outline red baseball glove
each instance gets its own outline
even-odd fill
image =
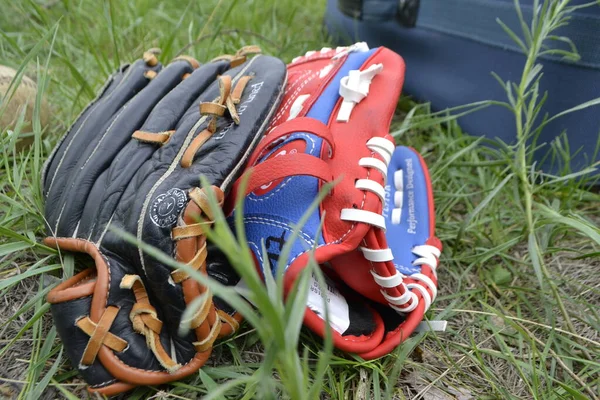
[[[369,359],[389,353],[413,332],[436,297],[437,285],[436,271],[442,243],[434,236],[435,219],[431,184],[425,162],[414,149],[397,146],[388,132],[403,84],[405,67],[401,57],[386,48],[369,49],[363,42],[350,47],[308,52],[288,65],[288,82],[283,100],[268,132],[250,158],[248,171],[249,179],[243,205],[245,233],[259,267],[267,256],[274,271],[283,246],[325,182],[337,180],[337,184],[303,226],[285,265],[285,290],[289,292],[301,271],[307,266],[310,249],[315,248],[314,256],[327,277],[329,317],[335,346]],[[317,282],[313,280],[304,319],[306,326],[323,336],[326,328],[323,302]],[[239,180],[229,198],[230,208],[239,187]],[[265,245],[268,254],[263,254],[261,242]],[[318,231],[323,219],[323,230]]]

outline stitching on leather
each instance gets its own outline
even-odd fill
[[[139,371],[155,374],[159,373],[160,374],[166,373],[166,370],[146,369],[138,368],[126,363],[122,360],[121,360],[117,354],[114,354],[116,360],[121,364],[128,368]],[[103,256],[106,261],[108,269],[108,283],[107,294],[110,293],[110,286],[111,278],[110,267],[110,263],[108,262],[108,258]],[[184,364],[181,364],[182,367],[189,364],[196,357],[193,357]],[[105,309],[108,305],[108,294],[106,297]],[[127,348],[120,353],[123,354],[129,349],[129,342]],[[171,337],[171,335],[168,336]],[[133,333],[133,328],[132,331]]]
[[[294,91],[284,106],[280,110],[276,118],[271,125],[275,125],[283,116],[287,112],[302,90],[306,86],[317,76],[317,71],[310,70],[306,73],[302,75],[298,78],[298,87]],[[313,97],[312,93],[310,97]]]
[[[310,71],[306,71],[297,78],[294,81],[288,88],[286,88],[284,96],[287,96],[291,91],[295,92],[286,100],[285,104],[282,104],[277,113],[273,119],[273,122],[271,122],[271,126],[276,125],[279,120],[287,110],[290,106],[290,104],[294,101],[297,94],[298,89],[300,89],[295,86],[302,84],[302,80],[313,71],[308,70]]]
[[[56,220],[56,224],[55,225],[52,233],[56,233],[58,230],[58,226],[61,218],[64,211],[65,206],[66,208],[66,203],[64,203],[58,216]]]
[[[117,380],[113,378],[112,380],[104,381],[106,382],[99,383],[95,385],[92,385],[89,387],[94,388],[98,388],[103,387],[109,384],[111,384],[117,382]]]
[[[256,256],[258,257],[260,264],[261,269],[264,262],[262,255],[262,252],[254,242],[250,242],[249,240],[248,244],[250,247],[254,247],[255,251]],[[263,272],[264,274],[264,271]]]
[[[292,105],[295,100],[302,89],[314,78],[309,75],[313,74],[316,75],[316,72],[309,70],[299,76],[289,88],[287,88],[284,96],[287,96],[293,90],[292,94],[285,103],[282,105],[271,123],[271,126],[275,126]],[[298,85],[301,86],[294,87]]]
[[[93,113],[91,110],[90,113],[82,123],[79,128],[76,132],[72,137],[59,162],[56,168],[48,189],[47,193],[49,194],[55,181],[58,172],[66,156],[70,149],[73,142],[79,134],[87,122],[89,118]],[[117,90],[128,78],[132,71],[132,68],[129,68],[115,89],[111,93],[110,92],[104,100],[102,98],[102,102],[109,100],[111,97]],[[94,108],[96,108],[101,102],[95,103]],[[65,136],[65,140],[69,133],[69,132]],[[101,93],[99,97],[103,96]],[[85,110],[81,113],[85,112]]]
[[[140,240],[142,239],[143,223],[151,199],[158,188],[174,171],[179,163],[196,130],[204,123],[207,118],[205,116],[201,116],[187,134],[185,139],[180,148],[178,153],[172,161],[169,167],[156,182],[148,193],[145,200],[138,219],[136,237]],[[256,56],[248,62],[248,65],[241,70],[235,77],[238,79],[246,73],[255,60],[256,60],[261,56]],[[146,270],[143,252],[139,249],[138,253],[142,270],[146,276]]]
[[[284,96],[286,96],[290,93],[297,91],[297,86],[302,84],[302,80],[313,72],[310,70],[306,70],[293,78],[294,80],[285,90]],[[283,104],[276,115],[275,121],[280,117],[293,101],[294,96],[292,95],[287,100],[285,104]]]
[[[110,226],[110,225],[112,222],[112,220],[116,213],[116,210],[115,210],[107,223],[105,228],[100,237],[98,240],[97,245],[98,247],[101,246],[101,243]],[[88,240],[92,235],[94,231],[95,230],[92,230],[90,233]],[[95,228],[96,224],[96,221],[95,221],[92,229],[96,229]]]
[[[294,66],[307,62],[309,62],[322,59],[331,59],[335,54],[332,55],[331,52],[334,51],[333,49],[325,53],[321,53],[320,51],[315,51],[315,53],[309,56],[301,56],[297,61],[293,63]]]
[[[121,116],[127,108],[129,104],[130,103],[126,103],[117,114],[114,119],[112,123],[108,126],[104,133],[97,143],[89,157],[86,160],[82,168],[85,167],[90,160],[95,154],[97,150],[100,146],[113,126],[117,123]]]
[[[353,222],[348,230],[339,237],[323,244],[317,245],[315,248],[315,250],[322,247],[334,244],[338,244],[342,242],[355,228],[357,224],[356,222]],[[291,259],[287,265],[286,268],[290,266],[295,260],[308,251],[303,251]],[[365,204],[366,200],[366,192],[362,190],[363,194],[363,197],[360,205],[360,209],[364,209]],[[371,173],[370,169],[367,169],[367,177],[368,179]],[[371,151],[371,156],[375,155],[375,151]],[[249,218],[259,218],[257,217],[249,217],[243,219],[245,220]],[[270,221],[278,223],[278,221],[274,221],[266,219],[266,221]],[[313,243],[315,242],[312,239],[309,240]]]
[[[115,78],[118,73],[113,73],[105,83],[96,96],[94,100],[83,109],[77,116],[74,121],[76,122],[87,110],[90,110],[90,114],[92,106],[94,108],[98,105],[101,98],[104,93],[108,88]],[[60,147],[69,134],[68,130],[60,139],[58,143],[57,143],[46,161],[43,166],[41,178],[42,188],[45,187],[47,171],[49,167]]]
[[[266,218],[258,217],[245,217],[243,222],[252,222],[265,225],[270,225],[276,227],[285,229],[289,231],[293,231],[293,228],[289,225],[283,222]],[[300,232],[301,238],[305,240],[307,244],[312,245],[314,244],[314,240],[312,240],[310,236],[301,231]]]
[[[94,149],[83,165],[82,168],[86,166],[89,161],[94,155],[99,147],[102,143],[104,139],[107,135],[109,131],[117,121],[127,107],[126,103],[116,116],[110,126],[106,129],[104,133],[94,148]],[[57,219],[55,228],[57,231],[61,220],[64,209],[69,198],[67,198],[64,203],[60,213]],[[70,193],[74,186],[76,181],[73,180],[68,191]]]
[[[138,371],[141,371],[148,374],[157,375],[157,374],[164,375],[169,375],[167,371],[165,370],[146,369],[138,368],[128,364],[123,361],[115,354],[115,358],[118,362],[126,367],[126,368]],[[195,357],[198,353],[197,351],[194,356],[184,364],[180,363],[181,367],[182,368],[186,366],[195,359]],[[122,352],[124,353],[127,349],[126,349]]]
[[[226,178],[220,186],[225,192],[225,188],[228,187],[234,178],[234,177],[238,175],[238,171],[245,166],[246,161],[252,156],[253,151],[256,147],[257,144],[261,141],[262,137],[261,135],[255,135],[255,137],[245,153],[236,166],[232,169],[230,174]],[[282,97],[282,93],[280,91],[277,95],[277,99],[274,103],[270,105],[269,111],[263,122],[260,126],[259,131],[263,131],[263,134],[268,131],[269,123],[272,117],[273,113],[277,108],[276,104],[281,101]],[[284,79],[283,86],[287,86],[287,74]]]

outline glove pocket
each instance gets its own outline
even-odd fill
[[[72,366],[76,367],[82,376],[89,384],[91,388],[101,388],[113,384],[117,381],[102,365],[97,359],[86,365],[84,358],[91,337],[80,327],[88,324],[93,295],[96,283],[96,272],[95,268],[89,268],[61,283],[49,292],[47,299],[51,306],[51,311],[56,328]],[[124,346],[114,346],[123,350],[126,346],[126,342]]]

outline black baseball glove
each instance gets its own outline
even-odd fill
[[[163,68],[152,52],[145,53],[144,59],[123,67],[110,78],[97,98],[81,114],[49,158],[42,175],[48,233],[44,243],[61,251],[88,253],[96,265],[57,285],[48,295],[55,324],[70,359],[94,391],[109,395],[128,390],[137,385],[154,385],[178,379],[196,372],[209,357],[215,339],[236,329],[239,320],[234,312],[217,306],[207,289],[180,270],[174,270],[148,255],[117,231],[123,231],[206,274],[207,245],[202,231],[210,224],[211,214],[205,190],[201,188],[200,176],[208,180],[217,199],[222,201],[267,127],[273,113],[277,109],[286,80],[286,67],[279,59],[259,55],[247,60],[245,55],[257,49],[251,48],[203,65],[189,57],[179,57]],[[186,305],[201,295],[206,300],[191,320],[181,321]],[[181,336],[178,332],[181,324],[189,326],[188,334]],[[220,280],[227,279],[227,273],[217,271]]]

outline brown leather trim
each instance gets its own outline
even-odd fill
[[[218,79],[219,88],[220,92],[220,96],[219,98],[220,104],[223,104],[225,101],[229,96],[231,91],[232,81],[233,81],[231,76],[227,75],[221,75]]]
[[[178,370],[182,366],[172,359],[163,346],[160,339],[160,334],[152,331],[150,331],[146,337],[150,348],[152,352],[163,368],[167,370],[169,374],[171,374]]]
[[[167,143],[175,132],[175,130],[171,130],[162,132],[149,132],[138,130],[132,134],[132,138],[142,142],[149,143],[157,143],[162,145]]]
[[[191,166],[195,155],[202,145],[210,138],[217,128],[217,118],[224,116],[227,109],[231,117],[237,125],[240,121],[235,105],[230,97],[232,82],[231,76],[226,75],[222,75],[218,77],[219,90],[220,94],[213,102],[204,102],[199,105],[200,115],[206,115],[211,116],[207,128],[198,134],[187,147],[184,154],[180,160],[180,164],[183,168],[187,168]]]
[[[107,346],[113,350],[119,352],[123,351],[127,346],[127,342],[121,338],[107,331],[105,338],[104,336],[103,344]],[[78,320],[76,324],[81,330],[91,337],[94,335],[97,326],[89,317],[85,317]]]
[[[139,315],[140,318],[144,325],[146,326],[154,332],[160,334],[162,327],[162,323],[156,316],[156,311],[154,307],[148,304],[136,302],[133,306],[130,314],[130,318],[133,318]]]
[[[226,101],[226,105],[231,117],[235,123],[235,124],[239,124],[240,122],[240,118],[235,106],[235,104],[232,98],[228,97]]]
[[[217,103],[209,102],[205,102],[200,104],[199,108],[202,115],[211,115],[222,116],[224,115],[227,108],[223,105]]]
[[[208,228],[209,222],[200,222],[198,223],[192,224],[184,226],[177,226],[172,229],[172,236],[174,240],[178,240],[183,239],[195,237],[199,236],[203,234],[205,229]],[[205,228],[202,226],[208,226]]]
[[[194,157],[199,149],[212,135],[212,134],[209,130],[205,129],[197,136],[193,140],[187,148],[182,157],[180,163],[183,168],[188,168],[192,165]]]
[[[59,238],[49,237],[44,240],[44,244],[53,248],[59,248],[63,251],[68,251],[85,253],[91,256],[94,260],[96,268],[96,281],[94,288],[90,314],[92,321],[97,323],[102,315],[106,306],[107,296],[109,285],[109,274],[106,260],[102,255],[97,247],[93,243],[83,239],[67,238]]]
[[[256,45],[249,45],[241,48],[233,55],[229,55],[227,54],[216,57],[211,60],[211,62],[219,61],[221,60],[225,60],[230,62],[230,68],[233,68],[242,64],[246,61],[248,55],[254,54],[258,54],[262,53],[262,49]]]
[[[185,55],[181,55],[173,59],[171,62],[181,61],[185,61],[189,63],[192,68],[195,69],[199,68],[200,64],[196,59],[190,56]]]
[[[115,306],[108,306],[104,312],[100,320],[96,325],[91,335],[87,345],[83,353],[80,363],[83,365],[88,366],[93,364],[99,350],[104,344],[105,339],[108,334],[114,320],[119,312],[119,308]]]
[[[199,236],[178,240],[176,244],[176,256],[178,261],[191,265],[201,273],[206,274],[206,239],[203,234]],[[234,331],[230,328],[224,328],[224,325],[220,320],[212,302],[205,320],[194,330],[198,339],[198,343],[203,343],[196,350],[206,349],[210,353],[210,346],[206,344],[214,342],[212,338],[215,332],[221,337]],[[197,188],[193,188],[189,193],[191,200],[186,207],[183,214],[183,223],[187,225],[193,225],[202,219],[212,219],[213,217],[207,195],[203,189]],[[186,279],[181,282],[186,303],[189,303],[199,296],[207,291],[207,288],[201,285],[196,281],[192,279]],[[217,186],[211,187],[219,206],[222,206],[224,199],[224,193]],[[199,258],[198,255],[204,253],[203,257]],[[199,262],[198,266],[193,265],[197,262]],[[206,222],[207,228],[210,223]]]
[[[203,352],[211,350],[214,342],[218,337],[221,330],[221,321],[217,318],[209,333],[206,337],[199,341],[193,343],[195,349],[199,352]]]
[[[222,322],[221,327],[219,334],[219,338],[227,336],[237,331],[243,319],[240,313],[234,313],[234,315],[230,315],[225,312],[219,309],[217,312]]]
[[[187,265],[196,270],[199,270],[205,262],[207,257],[206,244],[205,242],[204,244],[198,251],[197,249],[196,255],[193,256],[191,261],[187,262]],[[171,277],[175,283],[180,283],[185,280],[189,278],[189,276],[187,272],[181,269],[177,269],[171,273]],[[186,250],[184,244],[181,248],[181,250]],[[178,244],[177,248],[179,251],[180,247]]]
[[[206,287],[202,286],[196,281],[192,279],[185,279],[181,284],[183,289],[185,302],[188,304],[196,298],[206,291]],[[194,329],[197,339],[200,340],[206,337],[210,331],[211,327],[210,324],[214,322],[214,309],[212,306],[209,311],[209,316],[201,325]],[[205,273],[205,265],[203,265],[200,272]],[[211,320],[211,314],[213,317]]]
[[[213,304],[212,299],[212,293],[208,289],[204,291],[204,295],[206,296],[204,300],[204,304],[198,310],[190,322],[190,328],[194,329],[200,326],[207,318]]]
[[[158,60],[154,52],[151,51],[147,51],[143,53],[143,59],[147,66],[153,67],[157,65],[158,64]]]
[[[136,385],[156,385],[181,379],[197,371],[201,366],[205,364],[212,351],[199,353],[189,362],[173,373],[162,371],[151,371],[135,368],[124,363],[107,346],[102,346],[98,353],[97,358],[112,376],[123,382],[106,388],[98,389],[102,393],[118,393],[132,388],[131,384]],[[90,319],[97,323],[106,309],[109,284],[109,272],[106,260],[95,245],[91,242],[82,239],[70,238],[49,238],[44,239],[44,244],[50,247],[59,248],[63,251],[68,251],[86,253],[93,257],[96,265],[97,278],[94,290],[90,312]],[[119,387],[123,389],[118,391]]]
[[[181,367],[180,365],[172,359],[163,347],[160,340],[160,335],[163,323],[157,317],[156,311],[149,301],[148,294],[142,281],[139,275],[125,275],[122,279],[119,287],[133,290],[136,301],[131,310],[129,316],[135,331],[145,336],[147,344],[160,364],[170,373],[172,373]]]
[[[195,202],[197,206],[190,209],[189,213],[190,217],[194,218],[191,223],[200,221],[199,217],[203,212],[210,220],[214,219],[214,214],[211,209],[210,203],[207,195],[202,189],[198,188],[193,188],[189,193],[189,197]],[[225,195],[224,195],[223,191],[214,186],[210,188],[213,190],[215,198],[219,206],[222,207],[224,200]],[[186,209],[186,214],[188,211]]]
[[[102,347],[99,352],[98,357],[102,362],[103,366],[109,371],[109,373],[119,380],[136,384],[137,385],[156,385],[181,379],[195,372],[204,365],[209,357],[211,352],[197,353],[191,361],[173,373],[169,373],[165,371],[151,371],[134,368],[123,363],[111,350],[106,347]]]
[[[248,45],[239,49],[236,53],[236,55],[240,56],[244,56],[252,54],[260,54],[262,53],[262,49],[257,45]]]
[[[226,55],[221,55],[214,58],[210,60],[210,62],[223,61],[230,61],[235,58],[234,57],[233,55],[229,55],[225,54]]]
[[[242,76],[239,80],[230,96],[234,104],[239,104],[242,95],[244,90],[247,85],[247,83],[253,78],[250,76]]]
[[[52,304],[59,303],[85,297],[92,296],[96,282],[96,272],[94,268],[89,268],[62,282],[50,291],[47,296],[47,301]]]
[[[242,56],[236,56],[231,59],[230,63],[230,67],[233,68],[234,68],[241,65],[246,61],[247,57],[244,55]]]
[[[117,382],[110,385],[100,388],[96,388],[88,387],[88,392],[93,393],[97,393],[106,396],[113,396],[133,389],[137,386],[135,385],[122,382]]]

